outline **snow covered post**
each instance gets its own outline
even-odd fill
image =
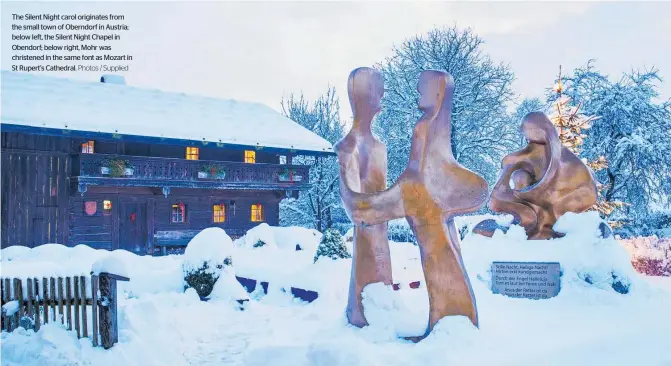
[[[99,285],[101,297],[100,316],[100,330],[102,346],[106,349],[111,348],[118,340],[117,307],[117,288],[116,284],[117,280],[122,281],[129,281],[129,278],[109,273],[103,272],[99,274]]]

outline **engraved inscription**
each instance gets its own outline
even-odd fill
[[[532,299],[545,299],[553,297],[559,293],[560,287],[560,264],[556,262],[493,262],[491,267],[492,275],[492,292],[499,293],[511,297],[527,298]]]

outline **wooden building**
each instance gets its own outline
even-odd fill
[[[332,146],[325,140],[262,104],[193,96],[127,86],[122,78],[107,75],[98,83],[2,71],[1,147],[1,248],[13,245],[34,247],[46,243],[62,243],[70,246],[85,244],[95,248],[124,249],[140,254],[155,254],[182,247],[200,230],[213,226],[223,227],[234,238],[260,223],[279,224],[279,201],[308,187],[309,166],[292,165],[292,157],[298,155],[333,155]]]

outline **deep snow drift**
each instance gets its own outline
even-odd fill
[[[462,252],[475,294],[481,323],[478,330],[464,317],[443,318],[431,335],[417,345],[398,337],[423,333],[429,314],[418,248],[410,243],[391,243],[394,282],[402,284],[399,292],[376,283],[365,288],[365,311],[371,325],[361,330],[347,325],[344,314],[351,259],[312,262],[315,249],[293,251],[296,240],[285,227],[283,235],[271,234],[277,245],[253,248],[253,237],[236,241],[232,251],[235,274],[270,282],[268,295],[256,290],[242,312],[228,300],[201,301],[193,289],[183,292],[182,271],[183,256],[139,257],[124,251],[104,252],[80,246],[70,249],[51,244],[33,249],[9,248],[2,251],[2,276],[13,277],[60,274],[88,274],[95,260],[112,257],[124,262],[131,282],[120,284],[120,343],[107,351],[92,348],[90,340],[77,338],[55,323],[43,326],[39,332],[19,330],[2,336],[2,365],[229,365],[604,365],[671,365],[671,279],[649,278],[634,273],[626,250],[612,238],[598,238],[598,216],[589,213],[563,216],[555,228],[567,236],[550,241],[527,241],[523,230],[515,225],[505,234],[498,232],[491,238],[468,234],[462,242]],[[515,299],[491,293],[491,261],[556,261],[561,263],[561,291],[557,297],[544,300]],[[293,298],[281,287],[294,286],[319,291],[321,297],[309,305]],[[300,228],[295,236],[315,238],[314,248],[319,237]],[[408,282],[423,281],[419,289],[408,288]],[[615,283],[627,288],[626,295],[614,290]],[[264,228],[266,238],[276,228]]]

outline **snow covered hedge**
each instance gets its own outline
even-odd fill
[[[185,284],[185,290],[190,287],[195,289],[199,296],[204,297],[208,296],[214,288],[215,284],[224,271],[233,271],[232,253],[233,249],[233,242],[223,229],[214,227],[203,230],[192,239],[187,246],[184,255],[184,260],[182,265]]]
[[[622,239],[618,241],[627,249],[631,256],[631,262],[637,272],[652,276],[671,276],[671,238],[658,238],[654,235],[649,237],[640,237],[628,239]]]

